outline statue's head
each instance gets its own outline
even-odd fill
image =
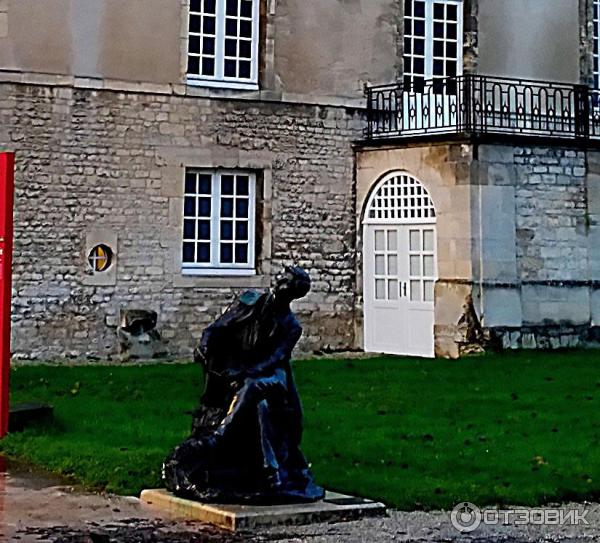
[[[295,266],[287,266],[274,287],[274,293],[276,297],[289,302],[304,297],[309,291],[311,287],[311,282],[310,277],[306,271],[299,267]]]

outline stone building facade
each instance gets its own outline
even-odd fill
[[[593,0],[543,0],[555,8],[539,10],[539,0],[323,0],[308,3],[285,0],[45,0],[43,11],[38,0],[0,0],[0,147],[17,151],[13,304],[13,352],[18,359],[113,358],[120,354],[116,331],[122,309],[149,309],[158,313],[158,326],[171,356],[188,356],[203,330],[242,289],[269,287],[282,267],[294,262],[307,268],[313,279],[313,291],[296,306],[304,326],[303,352],[361,349],[407,354],[456,356],[478,346],[539,348],[594,344],[600,313],[600,256],[600,156],[588,131],[583,138],[573,120],[575,99],[567,98],[569,129],[555,137],[532,129],[515,111],[511,131],[499,120],[486,135],[462,129],[457,114],[468,100],[448,82],[467,74],[559,81],[566,96],[580,84],[595,84],[593,40],[598,26]],[[443,93],[434,89],[432,105],[442,107],[443,128],[432,133],[406,121],[412,102],[406,87],[395,86],[396,106],[365,102],[362,86],[414,81],[422,77],[446,81]],[[399,191],[419,193],[421,211],[405,208],[379,211]],[[421,246],[377,245],[378,230],[397,241],[417,229]],[[251,192],[225,192],[230,178]],[[227,204],[250,204],[229,219]],[[394,134],[381,129],[383,120],[395,122]],[[419,261],[420,275],[410,272],[411,257]],[[436,40],[446,42],[440,58],[436,57]],[[382,275],[376,269],[384,256],[388,266]],[[564,38],[558,52],[554,37],[558,31]],[[208,197],[200,187],[204,178],[211,187]],[[205,218],[199,210],[204,201],[211,208]],[[410,49],[424,40],[423,55]],[[434,34],[440,23],[446,25],[439,40]],[[386,300],[378,299],[378,287],[386,288]],[[412,289],[419,289],[421,300],[411,299]],[[438,58],[447,62],[437,74]],[[422,212],[425,222],[409,217]]]

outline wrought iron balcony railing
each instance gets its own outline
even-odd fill
[[[368,123],[366,134],[368,140],[426,136],[440,134],[483,135],[487,134],[533,136],[549,138],[580,139],[600,138],[600,91],[593,91],[586,86],[475,75],[466,75],[454,78],[426,80],[407,85],[396,84],[366,88]]]

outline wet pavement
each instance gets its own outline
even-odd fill
[[[102,543],[138,543],[171,542],[176,543],[223,542],[337,543],[438,542],[451,543],[529,543],[533,542],[580,543],[600,542],[600,504],[572,504],[561,508],[576,508],[587,511],[587,525],[544,526],[536,525],[516,526],[512,525],[482,526],[470,534],[461,534],[452,525],[447,512],[407,512],[390,511],[389,516],[352,522],[276,528],[258,533],[233,534],[201,524],[166,517],[141,504],[138,499],[85,492],[66,481],[19,464],[5,462],[0,456],[0,541],[33,542]]]
[[[72,485],[68,481],[23,465],[8,461],[0,457],[0,541],[37,542],[49,541],[64,542],[152,542],[157,541],[190,542],[235,542],[249,540],[207,526],[166,518],[147,508],[134,498],[89,493]]]

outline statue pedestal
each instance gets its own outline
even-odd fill
[[[312,524],[311,523],[354,520],[365,517],[386,515],[386,505],[374,501],[331,492],[327,492],[323,500],[312,503],[277,505],[270,506],[206,504],[180,498],[163,489],[142,491],[140,499],[143,503],[153,508],[187,520],[200,521],[233,531],[245,531],[282,525]]]

